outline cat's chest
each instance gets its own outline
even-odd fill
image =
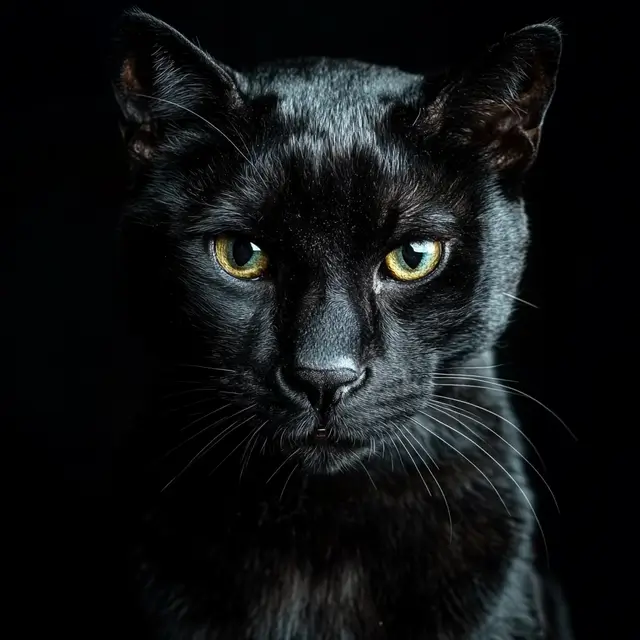
[[[477,613],[492,603],[477,601],[480,593],[461,586],[453,595],[449,584],[472,585],[488,556],[508,565],[510,531],[477,544],[477,536],[469,543],[466,520],[458,520],[453,543],[447,531],[437,527],[439,519],[435,509],[411,514],[411,530],[406,527],[408,508],[395,517],[378,509],[376,520],[354,508],[350,512],[308,511],[277,512],[259,509],[229,512],[206,521],[194,519],[193,510],[159,510],[141,535],[138,560],[144,564],[140,584],[150,619],[160,619],[163,626],[180,632],[168,631],[162,640],[233,640],[339,640],[407,638],[450,638],[439,631],[452,625],[473,626]],[[487,592],[499,591],[503,569],[487,577]]]
[[[370,579],[360,562],[353,559],[338,560],[319,567],[292,556],[275,555],[269,558],[250,553],[241,558],[237,556],[233,573],[224,569],[220,574],[210,565],[206,582],[201,580],[176,583],[147,566],[155,575],[147,581],[149,602],[153,601],[156,614],[161,613],[166,640],[189,639],[226,640],[358,640],[362,638],[384,640],[388,638],[385,622],[380,616],[371,596]],[[230,560],[228,553],[219,563]]]
[[[384,624],[377,614],[370,595],[369,578],[359,561],[351,559],[335,562],[320,568],[314,567],[309,563],[297,561],[293,558],[281,558],[261,572],[261,584],[256,580],[256,590],[245,593],[247,612],[246,637],[274,640],[285,638],[304,640],[331,638],[338,640],[350,640],[365,637],[385,637],[381,632]],[[247,558],[249,567],[256,566],[253,558]]]

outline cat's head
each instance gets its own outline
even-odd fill
[[[554,90],[561,48],[561,35],[552,24],[534,25],[506,37],[461,71],[432,79],[362,63],[319,59],[265,67],[243,74],[220,64],[168,26],[141,12],[126,15],[121,26],[116,87],[135,185],[135,197],[124,221],[141,297],[157,338],[177,345],[171,358],[198,365],[233,409],[247,407],[271,448],[294,452],[309,469],[342,468],[374,440],[393,439],[395,430],[421,408],[435,387],[436,374],[492,347],[507,323],[524,262],[528,233],[519,187],[538,150],[542,123]]]

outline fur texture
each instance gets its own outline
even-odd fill
[[[544,116],[553,94],[561,47],[559,30],[547,23],[508,36],[462,71],[433,78],[357,62],[322,59],[282,62],[241,74],[217,62],[164,23],[137,11],[123,17],[118,43],[115,87],[133,176],[133,195],[121,227],[133,325],[144,343],[153,378],[151,402],[127,444],[131,465],[123,472],[133,601],[147,637],[166,640],[493,639],[560,637],[545,621],[544,584],[535,568],[533,499],[526,480],[522,442],[504,390],[492,376],[493,346],[507,324],[525,260],[528,233],[521,193],[521,181],[536,155]],[[432,275],[410,282],[396,281],[384,268],[387,253],[422,238],[440,242],[444,253]],[[318,371],[355,369],[363,374],[341,400],[319,410],[290,377],[301,366]],[[214,249],[221,233],[249,239],[269,258],[264,277],[245,281],[224,271]]]

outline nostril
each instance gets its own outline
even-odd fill
[[[337,402],[344,396],[361,384],[365,376],[365,371],[352,368],[319,369],[303,367],[296,367],[290,371],[287,380],[292,387],[306,394],[313,406],[317,409],[325,409],[330,405]]]
[[[344,396],[358,388],[364,381],[366,374],[366,370],[355,371],[355,375],[347,382],[343,382],[333,390],[332,397],[332,402],[338,402]]]

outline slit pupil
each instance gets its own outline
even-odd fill
[[[245,240],[237,240],[233,243],[232,254],[234,262],[237,266],[242,267],[247,265],[253,257],[254,251],[249,241]]]
[[[402,248],[402,255],[403,259],[407,265],[412,269],[414,269],[418,267],[423,259],[424,253],[415,251],[409,244],[405,244]]]

